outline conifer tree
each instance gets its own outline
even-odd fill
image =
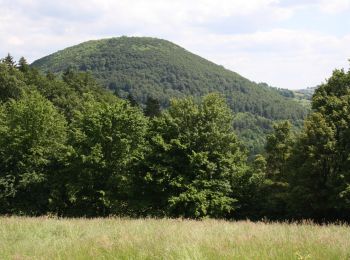
[[[161,111],[159,101],[157,99],[150,97],[149,97],[146,102],[146,106],[144,111],[145,115],[152,118],[160,115]]]
[[[21,57],[18,63],[17,67],[20,71],[24,72],[28,72],[29,68],[29,65],[24,57]]]
[[[139,105],[138,103],[132,94],[129,93],[127,97],[128,102],[129,100],[130,105],[134,107],[138,107]]]
[[[10,54],[9,52],[6,57],[2,60],[3,63],[13,68],[14,68],[16,63],[15,63],[14,59]]]

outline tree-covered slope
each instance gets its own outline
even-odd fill
[[[84,71],[89,71],[105,86],[116,91],[120,96],[125,97],[130,93],[139,102],[144,104],[149,96],[159,99],[162,105],[166,105],[171,97],[196,96],[201,96],[210,92],[220,92],[227,97],[230,107],[236,112],[249,112],[270,119],[291,119],[296,120],[304,117],[306,112],[304,108],[289,98],[283,96],[281,92],[264,84],[256,84],[237,74],[187,51],[179,46],[168,41],[152,38],[128,37],[122,37],[90,41],[59,51],[36,61],[31,65],[43,71],[49,71],[59,73],[71,67]]]

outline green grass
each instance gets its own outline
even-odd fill
[[[135,220],[114,218],[100,219],[68,219],[3,217],[0,220],[0,259],[7,259],[350,259],[350,227],[345,225],[333,225],[321,226],[310,223],[299,224],[273,223],[255,223],[247,221],[231,222],[214,220],[194,221],[189,220],[151,219],[139,219]]]

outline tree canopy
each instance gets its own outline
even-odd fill
[[[350,221],[350,127],[350,71],[336,70],[328,80],[316,90],[311,102],[312,111],[299,130],[288,121],[278,121],[267,135],[264,152],[249,159],[245,141],[237,135],[237,129],[272,123],[261,117],[243,113],[233,113],[225,95],[217,93],[211,93],[199,98],[191,96],[172,99],[168,107],[160,111],[157,99],[150,97],[146,107],[133,102],[132,98],[122,99],[109,90],[103,89],[90,73],[78,72],[70,68],[66,69],[62,75],[44,74],[29,66],[23,57],[17,64],[9,54],[0,64],[0,214],[37,215],[49,214],[74,217],[119,216],[152,216],[179,217],[200,219],[208,217],[234,219],[240,218],[282,220],[294,220],[308,218],[321,222],[338,220]]]
[[[234,189],[235,182],[246,172],[246,155],[232,128],[232,115],[223,98],[216,94],[212,94],[203,98],[202,102],[198,104],[192,99],[172,100],[169,109],[157,118],[152,121],[149,136],[150,151],[146,154],[145,165],[146,171],[143,178],[147,185],[146,191],[147,197],[151,199],[152,207],[159,208],[172,216],[195,217],[209,216],[214,217],[221,217],[227,215],[236,208]]]

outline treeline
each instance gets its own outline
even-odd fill
[[[124,100],[102,89],[89,74],[66,70],[60,78],[52,74],[43,75],[29,66],[23,57],[16,65],[11,56],[7,56],[0,64],[0,214],[35,215],[52,214],[60,216],[107,216],[112,215],[138,217],[143,216],[200,218],[207,217],[234,219],[241,218],[260,219],[265,217],[271,219],[291,219],[312,218],[316,220],[347,220],[350,212],[349,132],[350,110],[350,72],[336,71],[326,84],[317,89],[312,102],[313,111],[306,121],[302,132],[295,133],[287,121],[274,126],[274,132],[268,136],[265,153],[257,156],[253,162],[247,161],[247,151],[233,131],[233,115],[224,98],[217,94],[210,94],[197,101],[192,98],[174,99],[166,110],[160,111],[158,101],[150,98],[144,110],[131,99]]]

